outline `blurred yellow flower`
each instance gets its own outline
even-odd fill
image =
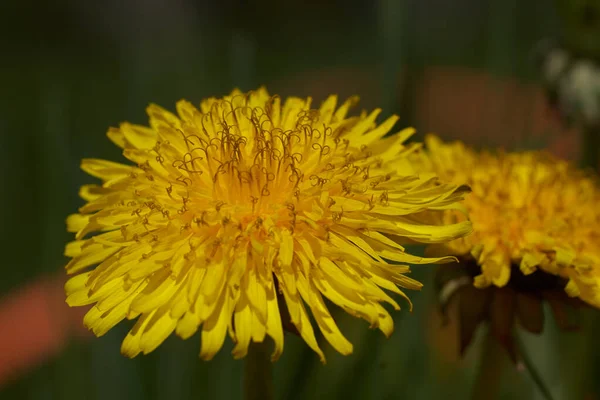
[[[67,301],[70,306],[94,305],[84,318],[84,324],[100,337],[124,318],[138,320],[122,343],[122,353],[130,357],[152,351],[173,332],[186,339],[201,328],[201,358],[209,360],[220,350],[228,333],[235,344],[233,356],[244,357],[251,341],[262,342],[268,334],[275,342],[274,360],[284,351],[282,316],[287,314],[300,336],[324,360],[306,306],[327,341],[342,354],[352,353],[352,344],[342,335],[328,310],[325,298],[390,336],[394,324],[382,301],[399,310],[399,306],[382,288],[406,297],[398,287],[418,290],[422,284],[404,275],[410,271],[407,265],[394,265],[389,262],[424,263],[451,261],[449,257],[427,259],[407,254],[398,242],[444,242],[469,233],[470,222],[439,226],[427,225],[418,218],[426,209],[443,210],[463,198],[467,187],[441,184],[435,178],[410,175],[408,157],[419,145],[404,145],[412,129],[384,138],[398,119],[394,115],[379,125],[375,123],[380,110],[354,117],[346,117],[356,98],[351,98],[338,107],[336,95],[328,97],[318,109],[311,109],[311,99],[288,98],[284,103],[263,88],[246,94],[236,91],[221,99],[211,98],[202,102],[199,110],[186,101],[177,102],[177,116],[155,105],[149,106],[150,128],[124,123],[107,134],[134,166],[96,159],[83,159],[82,170],[102,180],[102,185],[84,185],[79,193],[88,203],[66,221],[70,232],[76,232],[76,240],[66,246],[66,255],[73,258],[66,267],[69,274],[77,274],[66,283]]]
[[[471,185],[472,191],[464,201],[473,225],[473,234],[433,249],[430,254],[440,251],[459,256],[470,256],[481,268],[474,280],[475,286],[482,288],[491,286],[505,287],[511,279],[511,267],[526,276],[538,270],[565,279],[564,289],[569,296],[578,298],[595,307],[600,307],[600,189],[595,178],[571,167],[567,162],[542,152],[500,153],[477,152],[459,143],[442,143],[437,137],[429,136],[426,140],[428,152],[419,155],[422,167],[439,174],[440,178],[451,182]],[[447,211],[444,216],[445,223],[463,220],[465,215]]]

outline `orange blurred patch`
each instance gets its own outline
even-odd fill
[[[81,321],[86,310],[68,308],[65,302],[64,285],[64,277],[42,278],[3,296],[0,302],[0,386],[33,368],[59,353],[72,335],[81,336],[87,336],[87,331],[83,326]]]
[[[579,134],[574,130],[568,130],[563,127],[555,114],[550,111],[547,105],[543,88],[539,85],[521,82],[514,78],[502,77],[495,77],[485,71],[458,67],[430,67],[424,71],[421,83],[416,91],[416,119],[419,131],[436,132],[445,139],[460,139],[477,146],[494,147],[503,147],[509,150],[519,147],[545,146],[559,157],[575,160],[579,155]]]

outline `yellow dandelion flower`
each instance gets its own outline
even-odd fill
[[[414,154],[413,162],[423,170],[433,171],[449,182],[470,184],[472,191],[463,202],[473,226],[473,234],[444,244],[429,246],[427,255],[450,254],[457,256],[460,262],[458,266],[439,266],[436,275],[439,302],[449,320],[457,323],[461,354],[467,349],[480,322],[488,321],[491,335],[506,349],[514,362],[518,362],[520,355],[513,337],[515,322],[531,333],[542,333],[544,323],[543,300],[548,303],[559,327],[566,330],[577,328],[568,316],[568,308],[587,304],[600,308],[600,255],[598,227],[600,223],[599,203],[600,191],[595,178],[544,152],[497,153],[479,152],[469,148],[460,142],[444,143],[434,135],[426,138],[427,152]],[[430,223],[451,223],[464,220],[466,215],[449,210],[432,217]]]
[[[570,297],[577,297],[591,305],[600,307],[600,234],[598,230],[600,223],[600,189],[595,178],[573,168],[565,161],[557,159],[544,152],[498,153],[477,152],[458,142],[449,144],[443,143],[436,137],[431,136],[426,139],[428,153],[422,160],[427,163],[426,169],[434,170],[441,178],[470,185],[472,190],[464,202],[473,224],[473,234],[444,245],[445,250],[454,255],[470,255],[481,268],[474,281],[476,287],[483,288],[492,285],[499,287],[506,286],[511,279],[511,266],[526,276],[538,270],[566,279],[565,290]],[[446,222],[462,218],[459,214],[445,213]]]
[[[102,181],[102,185],[84,185],[79,194],[88,203],[67,220],[69,231],[76,232],[76,240],[66,246],[66,255],[73,258],[66,267],[69,274],[77,274],[66,283],[67,301],[70,306],[93,305],[83,321],[98,337],[124,319],[138,319],[122,344],[122,353],[130,357],[151,352],[173,332],[185,339],[201,329],[201,358],[210,360],[222,346],[228,334],[234,342],[233,356],[245,357],[250,342],[262,342],[267,335],[275,341],[274,360],[283,352],[282,306],[302,339],[325,360],[314,333],[310,315],[330,345],[343,354],[352,353],[352,345],[341,333],[328,309],[326,299],[390,336],[394,325],[382,302],[399,310],[399,305],[382,288],[407,298],[399,288],[419,289],[422,284],[406,276],[408,266],[389,263],[417,263],[447,262],[450,258],[423,258],[409,255],[397,241],[433,243],[454,239],[470,232],[470,222],[439,226],[425,224],[416,215],[430,209],[441,210],[461,199],[467,190],[464,186],[443,185],[433,178],[406,174],[409,154],[419,146],[403,144],[413,132],[411,128],[384,139],[398,119],[394,116],[377,125],[378,110],[355,117],[346,116],[356,97],[337,107],[337,96],[329,96],[318,109],[311,109],[311,99],[288,98],[284,103],[263,88],[246,94],[236,91],[222,99],[210,98],[196,108],[187,101],[177,102],[177,116],[153,104],[148,109],[150,128],[126,123],[108,131],[109,138],[123,149],[123,154],[134,166],[96,159],[84,159],[82,169]]]

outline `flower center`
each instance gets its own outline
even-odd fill
[[[203,133],[186,125],[182,131],[187,152],[176,158],[172,165],[179,177],[172,184],[182,197],[183,207],[178,211],[182,221],[192,225],[208,225],[233,226],[237,230],[246,230],[253,226],[259,226],[268,218],[269,224],[282,225],[294,230],[299,212],[312,210],[314,202],[324,190],[341,197],[351,193],[353,182],[357,179],[366,186],[375,178],[379,181],[390,177],[372,177],[369,172],[372,164],[376,170],[382,163],[374,158],[366,146],[359,149],[349,149],[350,140],[340,138],[346,127],[340,124],[334,128],[319,122],[319,112],[315,110],[299,110],[292,124],[293,128],[284,130],[274,121],[268,109],[243,107],[233,108],[230,102],[223,102],[214,104],[212,113],[202,114],[201,126],[211,126],[214,134],[208,134],[211,130],[205,128]],[[323,207],[330,208],[331,202]]]

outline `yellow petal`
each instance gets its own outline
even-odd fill
[[[65,286],[67,297],[66,301],[69,306],[80,306],[92,304],[106,297],[110,296],[124,286],[124,282],[123,279],[116,279],[101,286],[98,290],[94,291],[86,284],[89,277],[90,273],[83,273],[68,280]],[[106,310],[98,310],[102,312]]]
[[[175,329],[177,324],[177,320],[173,319],[170,314],[170,306],[166,305],[157,310],[157,311],[148,322],[143,331],[139,345],[144,354],[148,354],[158,347]]]
[[[290,318],[292,323],[296,328],[304,340],[309,346],[314,351],[320,356],[321,362],[325,363],[325,358],[323,353],[319,347],[315,338],[313,329],[303,304],[298,294],[294,295],[290,295],[284,288],[282,291],[286,305],[290,314]]]
[[[101,186],[93,184],[86,185],[82,185],[79,191],[79,196],[83,199],[87,201],[92,201],[96,200],[105,195],[111,192],[110,189],[104,188]]]
[[[520,270],[524,273],[522,274],[528,275],[534,272],[536,268],[541,262],[546,257],[540,253],[526,253],[523,257],[520,263]]]
[[[340,121],[346,118],[346,116],[350,108],[357,104],[359,100],[359,96],[352,96],[345,101],[340,108],[338,108],[334,114],[334,118],[336,121]]]
[[[294,240],[289,230],[285,229],[281,232],[282,239],[279,252],[279,261],[282,266],[290,266],[291,264],[294,252]]]
[[[318,290],[313,285],[309,285],[305,279],[300,279],[298,287],[302,296],[310,306],[313,315],[321,331],[329,343],[340,353],[344,355],[352,354],[353,349],[352,344],[344,337],[327,308]]]
[[[147,326],[150,321],[156,312],[156,309],[150,313],[140,316],[133,328],[129,331],[124,340],[121,347],[121,353],[127,357],[132,358],[138,355],[142,350],[140,346],[141,342],[141,337]]]
[[[120,124],[120,129],[128,143],[135,148],[140,149],[150,149],[154,147],[156,143],[157,137],[156,131],[152,129],[143,126],[126,123]]]
[[[385,336],[389,338],[393,332],[394,328],[394,324],[392,318],[385,308],[379,304],[374,304],[378,312],[378,320],[377,327],[383,332]]]
[[[400,117],[393,115],[387,119],[381,124],[374,129],[369,131],[355,141],[353,141],[353,145],[359,146],[364,145],[368,145],[380,139],[388,133],[396,123]],[[412,135],[415,132],[414,128],[409,128],[397,134],[402,135],[407,135],[407,132],[411,132]]]
[[[283,352],[284,346],[284,334],[281,319],[281,313],[280,313],[275,285],[272,285],[271,291],[268,293],[267,300],[267,333],[273,340],[275,345],[274,350],[271,356],[271,361],[277,361]]]
[[[368,117],[362,120],[353,127],[352,130],[344,137],[352,142],[356,141],[358,142],[362,135],[374,125],[377,117],[381,112],[381,109],[375,109],[370,113]]]
[[[319,114],[322,122],[326,124],[330,123],[334,112],[336,107],[337,101],[338,99],[336,95],[330,95],[322,104],[319,110]]]
[[[146,110],[150,118],[150,124],[153,129],[158,131],[162,128],[170,128],[181,129],[181,121],[177,116],[163,108],[155,104],[150,104]]]
[[[81,254],[82,250],[82,246],[88,241],[85,240],[76,240],[68,243],[65,248],[64,255],[68,257],[75,257]]]
[[[137,171],[138,172],[136,168],[127,165],[100,159],[82,159],[81,166],[82,170],[93,176],[101,179],[104,181],[109,181],[125,177]]]
[[[231,319],[231,299],[227,292],[223,290],[213,313],[202,325],[201,342],[201,348],[200,357],[206,361],[211,360],[214,356],[221,348],[224,342],[227,329]]]
[[[501,287],[505,286],[507,284],[510,277],[510,266],[507,262],[502,260],[498,258],[494,259],[490,258],[484,261],[481,267],[483,274],[487,276],[496,286]]]
[[[70,274],[78,272],[92,265],[100,263],[118,251],[119,247],[107,246],[100,244],[93,244],[82,250],[81,254],[71,259],[65,268],[68,274]]]
[[[93,331],[96,336],[102,336],[126,317],[129,307],[130,301],[125,301],[118,304],[113,308],[104,312],[99,310],[97,306],[92,307],[86,314],[84,318],[84,325]]]
[[[217,299],[225,292],[225,268],[220,264],[214,264],[216,265],[211,265],[206,268],[206,273],[203,279],[200,290],[200,295],[196,303],[197,310],[202,321],[206,320],[209,316],[213,314],[215,309],[218,305]]]
[[[67,217],[66,223],[67,225],[67,232],[77,232],[81,230],[89,223],[90,217],[89,215],[76,214],[72,214]]]
[[[235,338],[236,343],[232,353],[235,359],[244,358],[247,354],[252,334],[252,312],[246,296],[243,294],[236,306],[236,310],[234,316]]]
[[[108,138],[119,147],[121,148],[125,148],[127,146],[127,142],[122,132],[117,128],[112,127],[108,130],[107,134]]]
[[[164,267],[162,270],[154,274],[150,279],[146,287],[133,301],[131,305],[132,310],[142,313],[147,313],[154,309],[161,307],[172,298],[177,291],[181,287],[181,283],[177,284],[171,275],[171,271]]]
[[[181,319],[177,322],[176,334],[183,339],[187,339],[194,335],[197,330],[200,324],[200,319],[197,314],[190,310],[188,310]]]
[[[246,285],[247,297],[253,312],[253,317],[256,317],[260,323],[264,331],[267,319],[267,306],[266,283],[262,281],[262,279],[254,267],[247,272],[247,283]],[[255,327],[257,329],[261,328]]]
[[[578,286],[576,282],[575,281],[571,279],[571,281],[570,279],[565,287],[565,292],[571,297],[577,297],[580,295],[580,291]]]

